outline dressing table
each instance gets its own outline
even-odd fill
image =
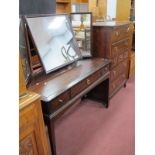
[[[44,118],[45,122],[48,127],[49,137],[51,146],[52,154],[56,155],[55,137],[54,124],[55,120],[57,119],[70,107],[79,99],[86,95],[87,95],[88,98],[95,99],[100,102],[106,107],[108,107],[109,103],[109,98],[108,100],[109,92],[109,60],[104,59],[100,58],[94,58],[90,59],[80,60],[75,64],[74,63],[73,67],[61,72],[46,76],[43,76],[41,81],[36,83],[35,85],[29,87],[28,89],[41,95],[42,106]]]
[[[66,17],[62,16],[64,18],[58,18],[61,20],[48,16],[45,18],[40,17],[36,19],[34,18],[27,19],[27,25],[29,25],[26,30],[26,36],[27,42],[28,52],[30,59],[30,65],[32,76],[29,81],[27,87],[29,91],[37,93],[41,96],[41,100],[42,108],[45,124],[47,125],[52,155],[56,155],[55,130],[55,121],[68,109],[75,104],[77,100],[81,99],[88,98],[99,101],[104,107],[108,108],[109,104],[109,68],[110,62],[108,59],[100,58],[92,58],[82,59],[79,49],[76,44],[72,30],[72,29],[68,23],[66,25]],[[68,53],[65,57],[59,47],[60,43],[64,43],[64,46],[72,48],[72,54]],[[60,22],[63,26],[60,31],[55,29],[58,29],[52,25],[54,25],[53,21],[56,22]],[[45,62],[45,57],[51,54],[57,54],[57,57],[50,56],[50,60],[48,65],[46,60]],[[48,24],[48,26],[43,27],[45,23],[50,23],[50,28]],[[60,64],[53,63],[57,59]],[[35,22],[37,22],[38,27],[36,29]],[[69,55],[73,54],[75,58],[73,58]],[[62,40],[56,44],[58,39]],[[32,53],[36,50],[36,54]],[[65,62],[65,65],[60,63]],[[57,15],[60,17],[62,15]],[[41,26],[39,29],[39,24]],[[39,30],[39,33],[36,32]],[[52,68],[51,66],[55,66]]]

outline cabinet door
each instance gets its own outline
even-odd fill
[[[33,129],[34,129],[33,126],[28,127],[30,128],[26,128],[28,129],[23,132],[27,134],[24,135],[24,138],[20,140],[19,150],[19,154],[22,155],[39,155],[37,151],[37,149],[36,138],[35,133]]]
[[[45,130],[43,119],[40,102],[41,101],[37,100],[35,101],[20,111],[20,116],[19,120],[20,124],[19,132],[20,136],[20,140],[19,138],[20,144],[19,143],[20,148],[19,151],[20,155],[49,155],[48,145]]]

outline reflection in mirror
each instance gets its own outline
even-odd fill
[[[30,67],[28,59],[28,56],[26,42],[24,30],[24,24],[22,19],[20,19],[19,24],[19,46],[20,54],[22,62],[22,65],[25,82],[27,84],[30,77],[30,72],[31,74]]]
[[[51,15],[53,16],[48,16],[42,17],[44,16],[38,17],[26,17],[26,20],[31,33],[36,46],[40,57],[44,68],[46,73],[50,73],[52,71],[62,67],[75,61],[81,58],[81,53],[79,49],[75,40],[73,32],[68,17],[65,15]]]
[[[73,29],[75,36],[76,39],[79,47],[81,51],[83,57],[88,57],[92,56],[91,49],[91,35],[92,19],[92,14],[89,12],[86,12],[82,13],[71,13],[71,21]]]

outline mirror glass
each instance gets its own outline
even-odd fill
[[[46,73],[50,73],[50,72],[62,67],[75,61],[81,58],[81,53],[77,45],[76,41],[74,37],[74,34],[71,27],[70,21],[67,15],[51,15],[53,16],[30,17],[26,17],[26,20],[31,33],[33,39],[40,57],[45,71]]]
[[[77,40],[78,46],[79,47],[83,57],[88,57],[92,56],[91,49],[91,35],[92,19],[92,14],[88,12],[84,12],[86,13],[71,13],[71,21],[72,25],[76,40]]]

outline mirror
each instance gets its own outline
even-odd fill
[[[29,80],[31,72],[29,62],[27,50],[25,35],[24,27],[24,23],[22,19],[19,19],[19,47],[20,53],[22,64],[23,72],[26,85],[27,84]]]
[[[91,43],[92,43],[91,39],[92,23],[92,13],[90,12],[85,12],[83,13],[71,13],[71,22],[75,36],[77,43],[78,43],[78,47],[80,48],[81,53],[83,57],[90,57],[92,56],[91,47]]]
[[[43,65],[46,74],[50,72],[60,68],[73,62],[74,62],[82,57],[80,51],[78,47],[75,39],[74,36],[69,19],[67,15],[50,15],[50,16],[30,17],[26,17],[26,21],[30,30],[32,37]]]

